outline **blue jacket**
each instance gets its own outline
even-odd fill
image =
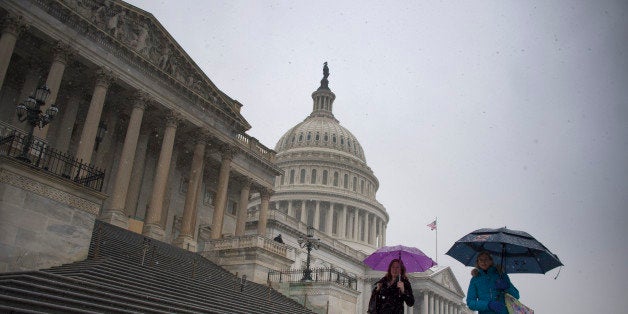
[[[500,278],[500,274],[494,266],[492,266],[486,271],[479,269],[477,273],[472,278],[469,285],[466,302],[468,306],[471,310],[477,311],[481,314],[485,314],[496,313],[488,308],[489,302],[493,300],[502,302],[505,306],[504,293],[508,293],[519,300],[519,292],[511,282],[507,274],[501,274],[501,279],[505,280],[508,284],[508,287],[505,291],[496,289],[496,281]],[[506,310],[499,314],[508,314],[507,310]]]

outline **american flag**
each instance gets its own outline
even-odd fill
[[[430,229],[430,230],[434,230],[437,229],[437,222],[435,219],[434,221],[427,225]]]

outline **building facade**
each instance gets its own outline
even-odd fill
[[[335,95],[329,88],[326,71],[320,86],[313,94],[313,114],[289,131],[278,141],[275,152],[245,133],[252,127],[240,113],[242,104],[220,91],[151,14],[121,1],[79,0],[7,0],[0,2],[0,137],[0,272],[40,269],[85,259],[95,219],[201,254],[229,270],[259,283],[266,283],[319,312],[340,313],[364,313],[372,283],[383,274],[367,269],[361,261],[374,250],[386,244],[386,227],[390,218],[384,206],[377,201],[378,180],[368,166],[360,142],[336,120],[332,112]],[[415,313],[463,313],[462,293],[449,267],[412,275],[417,304],[405,311]],[[16,104],[34,105],[26,100],[44,83],[51,94],[33,110],[41,123],[50,108],[58,108],[58,114],[42,128],[15,114]],[[290,278],[290,270],[301,270],[309,263],[314,271],[312,280],[301,280],[302,271]],[[316,245],[307,253],[302,239],[316,239]],[[281,233],[284,243],[272,240]]]
[[[0,166],[2,197],[0,204],[3,249],[0,258],[1,271],[42,268],[79,259],[87,254],[86,248],[94,219],[99,219],[196,252],[198,239],[219,239],[225,234],[234,234],[247,216],[236,216],[252,191],[266,195],[272,192],[274,177],[281,172],[274,163],[275,153],[245,133],[250,126],[240,113],[241,104],[219,90],[151,14],[121,1],[61,0],[8,1],[1,2],[2,33],[0,40],[0,93],[1,133],[4,139]],[[59,110],[57,116],[44,128],[34,127],[32,146],[26,148],[24,138],[28,138],[29,124],[15,114],[16,105],[22,103],[42,84],[49,86],[50,94],[40,109],[44,112],[54,104]],[[24,151],[20,160],[11,154],[16,151]]]

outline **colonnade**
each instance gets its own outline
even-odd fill
[[[271,206],[302,222],[307,225],[311,225],[316,229],[333,237],[367,244],[376,247],[384,246],[386,242],[386,223],[384,219],[364,209],[359,208],[340,203],[335,203],[330,201],[312,200],[278,200],[272,202]]]
[[[100,219],[122,227],[128,227],[128,217],[134,215],[142,185],[141,175],[146,162],[150,132],[146,128],[148,107],[159,107],[161,110],[153,110],[153,120],[162,120],[159,128],[163,130],[142,232],[146,236],[163,241],[165,232],[162,218],[165,210],[164,205],[170,173],[174,163],[173,154],[176,140],[181,137],[177,132],[182,124],[186,124],[196,136],[189,172],[188,188],[185,197],[180,234],[174,242],[182,247],[196,246],[194,241],[199,193],[208,156],[208,146],[212,145],[212,152],[219,152],[220,162],[216,198],[211,225],[211,239],[222,238],[224,218],[233,159],[241,151],[236,147],[216,138],[209,129],[192,125],[175,109],[181,105],[161,103],[150,95],[149,90],[130,90],[124,90],[133,96],[127,99],[131,104],[122,107],[131,108],[117,163],[106,172],[112,176],[108,190],[111,194],[101,215]],[[103,110],[111,94],[111,88],[120,78],[109,68],[97,65],[82,68],[76,86],[84,86],[86,77],[95,77],[91,90],[90,100],[86,115],[79,117],[79,111],[83,90],[76,87],[67,91],[67,99],[60,112],[61,121],[53,122],[59,124],[54,135],[55,141],[50,146],[60,151],[74,151],[74,156],[83,163],[91,163],[94,159],[94,150],[99,124],[103,116]],[[50,65],[47,71],[46,84],[50,89],[50,93],[45,106],[56,103],[63,80],[77,80],[64,77],[68,66],[78,66],[80,50],[59,40],[53,46]],[[0,89],[5,81],[11,60],[14,56],[16,44],[28,26],[21,17],[9,13],[3,20],[0,41]],[[242,186],[236,225],[236,235],[243,235],[249,196],[252,186],[262,194],[259,234],[264,234],[271,190],[255,185],[252,179],[247,178]],[[39,77],[31,73],[46,73],[39,60],[28,60],[31,67],[19,69],[24,79],[19,94],[25,98],[33,92],[38,83]],[[48,127],[37,129],[35,136],[47,140]],[[72,140],[74,125],[82,126],[81,132]],[[25,60],[33,57],[20,55],[17,59]]]
[[[421,290],[417,296],[417,302],[420,297],[420,312],[416,312],[414,313],[427,314],[456,314],[465,313],[463,311],[464,305],[459,302],[452,301],[432,291],[426,290]]]

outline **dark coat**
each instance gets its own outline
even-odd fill
[[[403,303],[410,307],[414,305],[415,300],[410,282],[406,279],[402,279],[404,286],[405,293],[401,295],[399,288],[397,288],[397,284],[398,280],[395,280],[389,287],[387,278],[385,276],[377,282],[382,284],[382,287],[379,292],[374,289],[372,293],[376,294],[377,302],[377,311],[374,313],[381,314],[398,314],[403,313]]]

